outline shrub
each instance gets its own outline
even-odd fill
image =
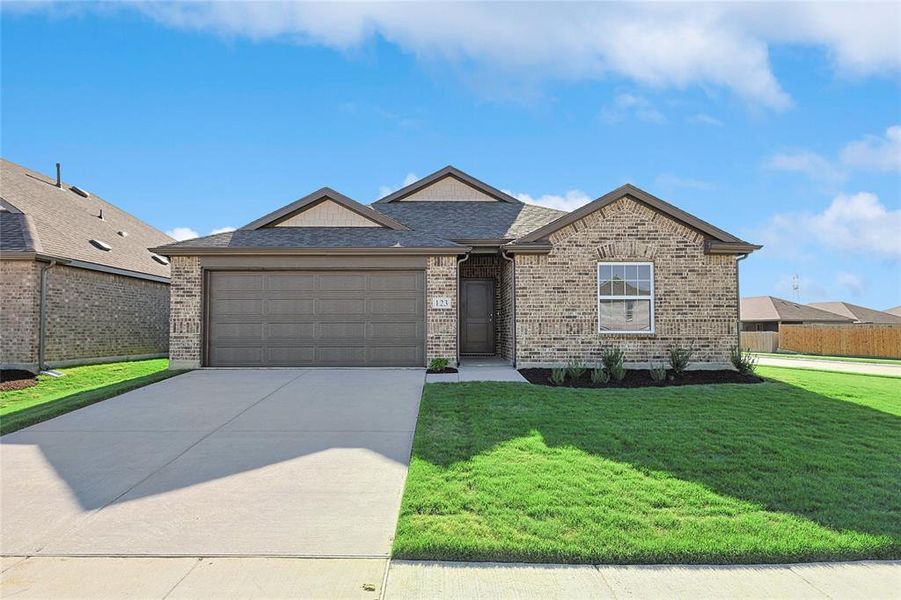
[[[756,368],[757,358],[748,351],[737,346],[732,349],[730,355],[730,359],[734,367],[742,374],[753,374]]]
[[[584,365],[576,361],[572,361],[567,367],[567,371],[571,379],[575,381],[581,378],[585,373],[587,369]]]
[[[659,365],[652,365],[649,371],[651,379],[655,382],[659,383],[664,381],[666,377],[666,369],[664,365],[657,364]]]
[[[610,376],[608,372],[602,367],[599,367],[592,369],[590,375],[592,383],[597,384],[605,384],[609,382]]]
[[[554,385],[561,386],[565,381],[567,370],[566,368],[553,368],[549,380]]]
[[[627,371],[621,363],[618,364],[609,369],[610,376],[614,381],[619,382],[623,380]]]
[[[445,358],[435,358],[430,361],[428,369],[430,371],[442,371],[449,366],[449,359]]]
[[[680,375],[685,371],[689,364],[693,353],[693,349],[680,346],[669,348],[669,364],[676,375]]]
[[[618,347],[613,347],[604,350],[602,354],[602,362],[605,369],[611,371],[613,367],[617,365],[622,366],[624,359],[624,352]]]

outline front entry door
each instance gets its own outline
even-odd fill
[[[461,284],[461,354],[495,354],[495,329],[494,325],[495,307],[495,281],[491,279],[462,279]]]

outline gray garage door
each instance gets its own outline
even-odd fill
[[[424,275],[422,271],[240,271],[212,271],[209,278],[207,363],[212,366],[422,366],[424,362]]]

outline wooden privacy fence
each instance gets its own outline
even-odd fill
[[[855,324],[846,325],[781,325],[778,335],[778,349],[802,353],[825,355],[887,358],[901,358],[901,325]],[[743,341],[745,333],[741,333]]]
[[[776,352],[778,345],[779,333],[770,331],[744,331],[740,333],[741,347],[742,349],[754,352],[762,352],[771,353]]]

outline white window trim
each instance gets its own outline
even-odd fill
[[[654,263],[650,262],[598,262],[596,272],[596,297],[597,329],[599,334],[634,335],[652,335],[656,333],[655,312],[655,274]],[[645,331],[627,330],[605,330],[601,329],[601,311],[600,307],[602,299],[609,300],[650,300],[650,330]],[[650,296],[640,296],[636,295],[622,296],[602,296],[600,293],[601,280],[600,275],[600,270],[601,266],[650,266]]]

